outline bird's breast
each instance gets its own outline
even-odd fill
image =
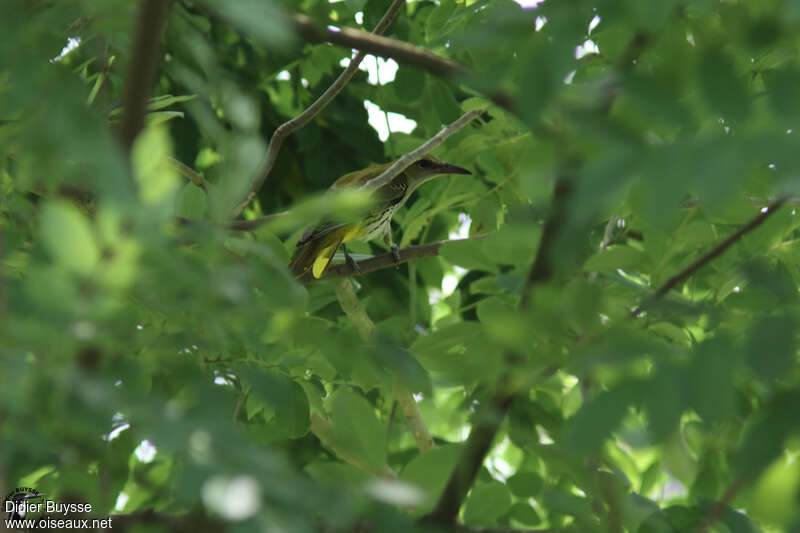
[[[399,204],[385,206],[381,209],[372,211],[365,221],[363,229],[363,234],[359,237],[361,240],[368,241],[385,234],[389,229],[390,222],[393,215],[399,206]]]

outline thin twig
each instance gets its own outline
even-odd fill
[[[168,157],[168,161],[179,173],[198,187],[208,192],[209,185],[203,176],[187,165],[180,161],[172,157]]]
[[[303,127],[328,105],[333,98],[344,88],[357,71],[360,64],[366,55],[366,51],[359,51],[340,75],[322,95],[298,116],[284,123],[277,128],[271,137],[267,152],[258,169],[254,180],[245,199],[233,209],[231,218],[238,216],[247,205],[251,202],[263,185],[274,165],[283,142],[293,132]],[[395,0],[373,30],[373,34],[383,33],[389,26],[406,0]]]
[[[786,198],[779,198],[763,209],[760,213],[723,241],[682,270],[670,278],[655,291],[650,297],[645,300],[630,313],[633,317],[639,316],[645,308],[683,282],[703,267],[722,254],[746,234],[759,226],[786,202]]]
[[[294,15],[295,32],[307,41],[316,42],[330,42],[337,45],[372,53],[384,57],[390,57],[404,63],[419,67],[441,77],[449,77],[460,74],[468,74],[467,69],[460,65],[436,54],[423,47],[409,44],[399,40],[372,34],[364,31],[350,28],[335,29],[330,27],[324,28],[317,25],[308,17],[304,15]]]
[[[454,242],[460,242],[485,238],[491,234],[487,233],[469,237],[464,239],[444,240],[426,244],[409,246],[398,250],[398,260],[390,253],[382,254],[357,262],[358,270],[354,271],[350,266],[345,263],[331,265],[323,276],[319,280],[313,277],[310,272],[299,279],[300,282],[306,284],[325,279],[340,278],[362,275],[386,268],[391,268],[403,263],[414,260],[437,256],[442,245]]]
[[[438,146],[450,136],[457,132],[465,126],[471,121],[482,114],[485,110],[473,110],[466,113],[452,123],[443,127],[438,133],[414,150],[404,155],[398,159],[388,168],[382,173],[376,177],[371,179],[364,184],[361,188],[368,189],[377,189],[389,182],[398,175],[412,163]]]
[[[147,105],[155,79],[160,59],[161,39],[166,22],[170,0],[144,0],[140,8],[131,56],[130,68],[126,79],[122,117],[119,135],[120,140],[126,152],[130,151],[136,138],[144,126]]]
[[[372,342],[374,338],[375,328],[374,324],[362,306],[348,278],[336,280],[335,289],[337,297],[343,310],[358,331],[364,342]],[[418,406],[411,393],[395,379],[393,386],[393,392],[402,411],[418,447],[422,453],[429,451],[434,447],[433,439],[425,424]]]

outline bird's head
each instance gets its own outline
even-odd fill
[[[442,161],[429,154],[420,158],[405,169],[405,173],[409,182],[409,190],[412,190],[437,176],[447,174],[471,174],[471,172],[463,168]]]

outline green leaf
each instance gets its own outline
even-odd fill
[[[532,262],[539,245],[541,233],[541,226],[532,224],[511,223],[505,225],[482,240],[483,254],[497,264],[503,264],[528,267]]]
[[[366,3],[366,0],[345,0],[348,7],[354,11],[359,11],[363,9]]]
[[[797,339],[798,325],[797,320],[790,316],[778,316],[764,317],[754,323],[749,336],[747,351],[748,362],[753,371],[763,379],[768,380],[782,379],[797,363]]]
[[[241,29],[262,43],[269,46],[281,45],[289,41],[291,24],[287,19],[286,15],[277,3],[271,1],[253,0],[242,0],[235,2],[230,2],[223,0],[204,0],[203,3],[219,14],[233,25]]]
[[[165,108],[175,104],[190,101],[196,98],[198,95],[191,94],[174,96],[167,94],[151,98],[148,103],[148,110],[153,111]]]
[[[482,526],[491,526],[496,524],[498,518],[508,512],[512,505],[511,494],[505,485],[497,481],[492,481],[488,483],[479,483],[474,486],[464,504],[464,522],[469,525]]]
[[[742,120],[746,118],[749,112],[750,101],[744,81],[735,70],[732,58],[715,46],[707,50],[703,55],[698,65],[698,76],[701,90],[710,108],[727,119]]]
[[[495,345],[486,337],[484,329],[480,324],[473,322],[460,322],[438,329],[426,336],[420,336],[413,343],[411,349],[421,363],[429,372],[441,374],[451,380],[491,379],[502,369],[503,361],[499,358],[486,357],[486,353],[493,353],[496,349]]]
[[[596,253],[588,259],[584,265],[584,270],[588,271],[607,272],[614,272],[618,269],[629,271],[643,271],[647,266],[646,255],[641,251],[627,246],[617,245],[612,245]]]
[[[783,68],[764,72],[764,78],[771,103],[779,117],[792,121],[800,117],[800,104],[797,99],[795,89],[800,83],[800,69],[793,65],[787,68]]]
[[[612,431],[618,427],[627,408],[642,391],[641,384],[631,382],[600,394],[580,409],[576,415],[569,419],[564,434],[564,445],[568,450],[576,455],[584,455],[599,448]]]
[[[197,220],[202,218],[206,209],[206,194],[204,190],[191,183],[186,183],[177,196],[176,215],[180,217]]]
[[[364,462],[372,472],[377,474],[381,473],[386,462],[385,449],[385,442],[386,431],[383,423],[378,420],[374,412],[374,408],[361,396],[342,387],[334,393],[327,403],[331,414],[331,420],[334,426],[335,447],[355,456]]]
[[[539,525],[541,522],[541,518],[535,509],[528,504],[520,502],[513,504],[510,510],[509,515],[511,520],[520,524],[525,527],[533,527]]]
[[[135,176],[139,185],[141,201],[147,205],[156,206],[164,205],[165,201],[171,199],[181,184],[177,172],[168,159],[172,153],[172,142],[164,125],[147,127],[137,138],[134,144],[131,157]]]
[[[583,521],[591,521],[593,514],[588,499],[571,494],[555,488],[548,488],[542,494],[540,498],[542,504],[550,512],[556,512],[574,517],[578,520]]]
[[[441,0],[426,18],[426,22],[425,31],[429,42],[436,40],[444,32],[448,20],[455,11],[457,6],[455,0]]]
[[[255,416],[264,410],[264,403],[258,396],[254,395],[248,395],[245,404],[247,419],[250,420]],[[274,412],[270,412],[268,416],[265,416],[265,418],[270,419],[274,414]]]
[[[39,232],[43,245],[54,261],[67,270],[78,274],[87,275],[92,272],[99,260],[99,253],[92,230],[86,218],[71,204],[61,201],[49,201],[41,209],[39,224]]]
[[[414,514],[418,516],[431,511],[435,506],[446,484],[452,470],[458,461],[462,447],[458,445],[445,445],[433,449],[423,454],[419,454],[412,459],[403,470],[400,476],[401,480],[412,484],[416,486],[427,494],[426,502],[420,508],[416,509]]]
[[[148,127],[160,124],[166,122],[175,118],[183,118],[185,113],[178,111],[162,111],[158,112],[148,113],[146,117]]]
[[[433,107],[436,112],[441,124],[448,124],[458,119],[461,115],[461,110],[450,89],[445,83],[437,79],[430,79],[426,85],[430,95]]]
[[[251,388],[246,404],[248,419],[257,414],[262,406],[267,420],[271,420],[277,436],[284,436],[290,438],[299,438],[306,434],[310,428],[309,407],[309,402],[305,392],[301,386],[281,373],[271,371],[267,372],[249,371],[242,374],[243,382],[249,383]]]
[[[439,252],[441,257],[454,264],[470,270],[483,270],[496,272],[496,266],[493,260],[485,254],[482,243],[478,240],[473,239],[471,240],[451,241],[442,245]]]
[[[517,497],[525,499],[530,498],[534,498],[541,492],[544,483],[542,478],[537,474],[532,472],[520,471],[507,480],[507,484],[512,493]]]
[[[411,66],[401,65],[396,74],[395,79],[391,86],[397,99],[406,104],[410,104],[418,101],[426,89],[426,78],[423,71]]]
[[[736,415],[736,409],[733,370],[740,363],[740,357],[735,354],[740,352],[732,343],[730,339],[723,337],[719,337],[702,343],[694,354],[690,374],[690,390],[693,406],[702,419],[709,423],[718,422]]]

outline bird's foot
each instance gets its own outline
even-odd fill
[[[348,252],[346,248],[343,245],[343,250],[346,264],[350,267],[352,272],[357,274],[361,273],[360,269],[357,263]]]
[[[396,243],[392,243],[390,247],[390,252],[394,260],[396,268],[400,269],[399,268],[400,258],[399,249],[398,245]]]

